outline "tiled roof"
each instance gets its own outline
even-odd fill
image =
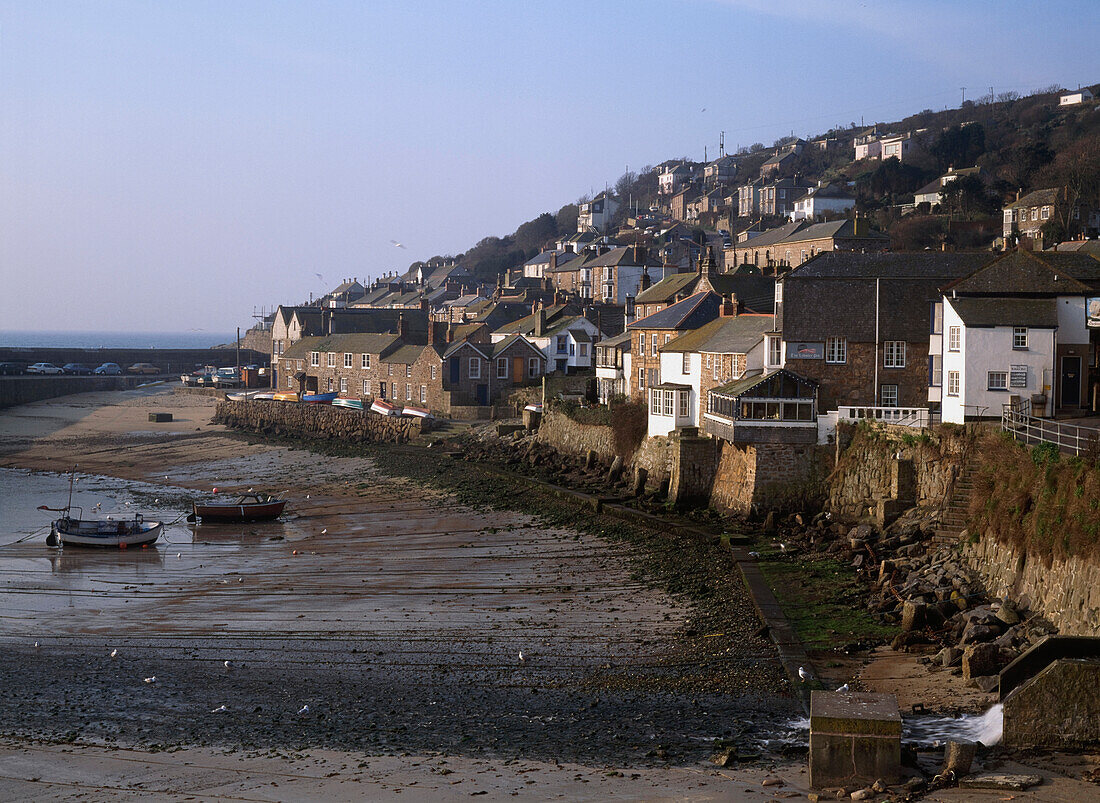
[[[717,294],[710,292],[698,293],[631,324],[626,328],[636,330],[640,329],[683,330],[698,328],[718,316],[721,300]]]
[[[720,317],[697,329],[680,336],[659,349],[663,352],[710,352],[726,354],[745,354],[762,341],[764,333],[773,330],[774,317],[770,315],[752,314],[742,314],[735,317]]]
[[[405,344],[390,352],[382,356],[380,360],[383,363],[413,364],[418,360],[422,352],[428,346],[422,345],[415,345]]]
[[[319,352],[384,354],[395,346],[402,343],[401,339],[395,334],[352,333],[335,335],[303,337],[287,349],[279,358],[304,359],[311,352]]]
[[[632,333],[625,331],[623,333],[615,337],[602,340],[597,345],[600,347],[608,347],[615,348],[621,351],[629,351],[631,342]]]
[[[1035,252],[1017,249],[993,259],[987,256],[984,264],[965,276],[943,286],[946,293],[985,295],[1079,295],[1100,287],[1100,260],[1088,254],[1077,252]]]
[[[897,277],[930,278],[949,280],[969,275],[991,259],[989,253],[937,252],[929,251],[909,252],[862,253],[850,251],[832,251],[820,253],[787,274],[784,282],[806,278],[858,278]]]
[[[1057,302],[1055,298],[1032,299],[1010,298],[987,298],[963,297],[961,298],[948,298],[947,302],[952,306],[966,325],[973,327],[1004,326],[1039,328],[1054,328],[1058,327]]]

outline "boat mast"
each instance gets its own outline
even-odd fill
[[[75,463],[70,474],[70,481],[69,496],[67,505],[65,511],[67,516],[71,508],[71,501],[73,490],[73,486],[75,478],[75,471],[78,466]]]

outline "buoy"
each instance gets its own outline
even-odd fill
[[[127,544],[126,542],[120,542],[119,547],[121,549],[126,549],[128,545]]]

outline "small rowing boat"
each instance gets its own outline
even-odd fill
[[[270,496],[248,493],[242,495],[231,501],[193,502],[193,512],[186,518],[189,523],[200,519],[205,522],[242,522],[271,520],[281,515],[286,504],[286,500],[276,499]]]
[[[163,531],[163,521],[145,521],[140,513],[130,518],[117,518],[111,515],[101,519],[83,519],[83,508],[75,507],[81,513],[75,518],[71,516],[73,484],[75,480],[75,465],[70,476],[69,500],[65,508],[56,509],[41,505],[37,509],[62,513],[60,517],[51,523],[51,531],[46,540],[47,546],[82,546],[123,548],[147,546],[155,542]]]
[[[362,400],[354,399],[345,399],[337,398],[332,401],[332,405],[335,407],[340,407],[348,409],[360,410],[360,411],[364,409],[364,404]]]
[[[295,402],[299,401],[298,394],[295,392],[277,392],[272,395],[273,400],[287,402]]]
[[[331,404],[336,399],[338,394],[335,392],[325,393],[303,394],[300,400],[308,403],[323,404]]]
[[[428,408],[410,406],[406,406],[403,408],[402,415],[423,418],[433,418],[433,417]]]
[[[374,412],[386,416],[399,416],[401,413],[401,408],[394,404],[382,399],[375,399],[372,403],[369,409]]]

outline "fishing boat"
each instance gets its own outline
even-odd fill
[[[250,395],[245,392],[235,392],[233,393],[228,393],[224,394],[226,400],[233,401],[247,401],[250,399]]]
[[[156,542],[163,530],[163,521],[145,521],[140,513],[134,514],[132,518],[119,518],[110,515],[99,519],[83,519],[83,508],[71,506],[76,465],[71,472],[68,502],[65,508],[51,508],[42,504],[37,509],[61,513],[60,517],[51,523],[51,531],[46,540],[48,546],[84,546],[121,548],[146,546]],[[74,518],[71,514],[74,509],[80,513]]]
[[[251,400],[256,401],[270,401],[274,399],[275,394],[268,392],[262,392],[260,393],[256,393],[251,396]]]
[[[322,404],[330,404],[337,398],[338,392],[330,392],[326,393],[302,394],[301,401],[309,403]]]
[[[428,408],[409,406],[405,406],[402,411],[402,415],[428,419],[433,417]]]
[[[401,413],[401,408],[394,404],[382,399],[375,399],[372,403],[369,409],[374,412],[386,416],[399,416]]]
[[[364,404],[362,400],[356,399],[345,399],[337,398],[332,401],[332,405],[335,407],[341,407],[349,409],[360,410],[360,411],[364,409]]]
[[[281,516],[287,501],[266,495],[246,493],[233,500],[204,502],[193,501],[193,511],[187,518],[187,522],[194,522],[200,519],[205,522],[243,522],[271,520]]]
[[[295,402],[299,401],[298,394],[295,392],[277,392],[271,395],[274,401]]]

